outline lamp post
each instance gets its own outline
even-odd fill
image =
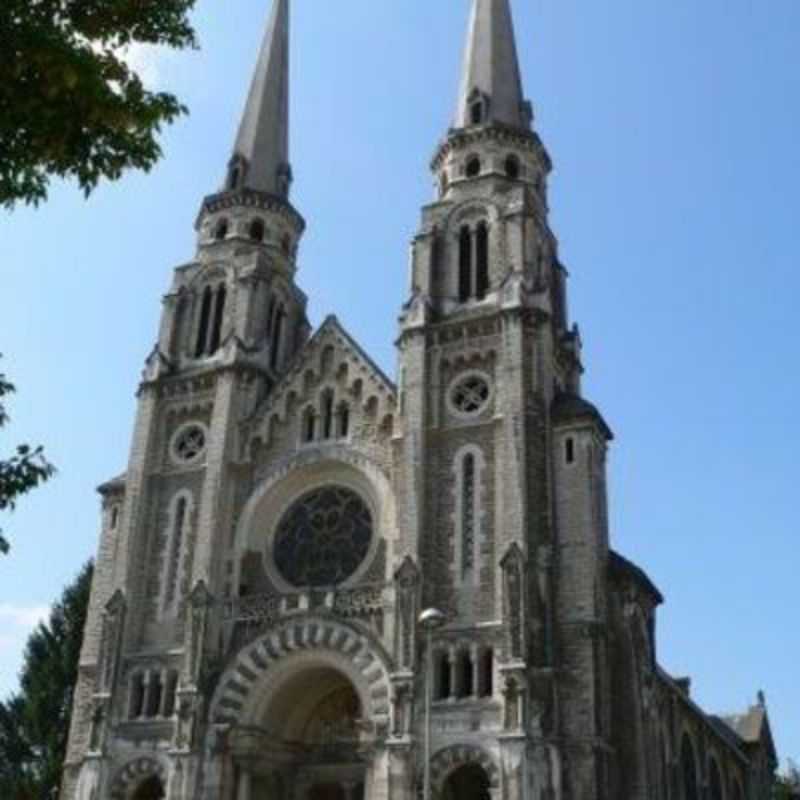
[[[425,729],[424,752],[424,781],[423,800],[430,800],[431,795],[430,776],[431,744],[431,714],[433,671],[433,659],[432,642],[433,632],[445,623],[446,617],[443,612],[435,608],[428,608],[419,615],[419,624],[426,633],[426,664],[425,687]]]

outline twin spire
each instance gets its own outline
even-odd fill
[[[289,0],[275,0],[236,141],[228,175],[227,189],[246,188],[286,198],[291,180],[289,158]],[[456,128],[495,123],[525,130],[530,128],[530,108],[524,99],[509,0],[473,0],[456,120]]]

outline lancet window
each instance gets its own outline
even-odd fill
[[[494,649],[473,643],[456,643],[443,647],[439,647],[434,653],[434,699],[438,701],[473,701],[492,697],[494,692]]]
[[[483,461],[481,452],[477,447],[469,446],[457,455],[455,466],[456,473],[455,549],[456,582],[466,584],[474,584],[477,577],[481,532],[481,485],[483,474]]]
[[[460,229],[458,241],[459,255],[459,302],[466,302],[472,299],[480,300],[484,299],[490,287],[489,264],[489,227],[485,221],[481,221],[474,230],[465,225]]]
[[[218,350],[221,343],[227,293],[225,286],[221,284],[215,289],[207,285],[203,291],[201,304],[195,351],[195,357],[199,358],[212,355]]]
[[[171,505],[169,526],[163,571],[162,604],[162,609],[165,616],[174,612],[180,595],[180,584],[182,577],[182,568],[185,556],[185,548],[188,531],[191,496],[187,493],[181,493],[173,501]]]

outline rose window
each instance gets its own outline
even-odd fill
[[[486,406],[490,397],[490,387],[486,378],[477,374],[471,374],[458,381],[452,389],[450,398],[452,405],[457,412],[464,415],[473,415],[482,411]]]
[[[371,512],[361,497],[349,489],[333,486],[313,490],[296,501],[283,516],[275,533],[273,554],[275,566],[284,580],[296,587],[333,587],[352,577],[368,554],[373,536],[373,526]]]
[[[204,429],[200,425],[194,424],[190,424],[181,429],[176,436],[173,443],[173,456],[176,461],[182,463],[189,463],[198,459],[204,453],[206,446],[206,434]]]

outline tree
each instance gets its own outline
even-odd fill
[[[53,606],[47,623],[41,623],[28,639],[20,679],[20,691],[5,702],[0,702],[0,797],[10,800],[37,800],[56,796],[60,783],[69,732],[74,687],[77,681],[80,650],[88,606],[94,565],[90,561],[64,591],[60,600]]]
[[[26,444],[18,446],[14,455],[6,460],[0,459],[0,511],[13,510],[19,497],[45,481],[54,474],[54,467],[46,460],[41,447],[33,448]],[[3,398],[15,391],[15,387],[7,380],[5,375],[0,372],[0,428],[5,426],[9,420]],[[0,553],[8,553],[9,545],[0,527]]]
[[[800,799],[800,768],[790,759],[786,772],[776,778],[775,793],[776,800],[796,800]]]
[[[103,178],[116,181],[127,168],[149,170],[162,155],[156,137],[162,127],[187,111],[173,94],[148,92],[137,74],[124,60],[125,49],[135,44],[159,45],[180,49],[197,46],[188,14],[197,0],[1,0],[0,11],[0,204],[10,208],[20,201],[36,204],[46,198],[50,176],[75,178],[87,196]]]

